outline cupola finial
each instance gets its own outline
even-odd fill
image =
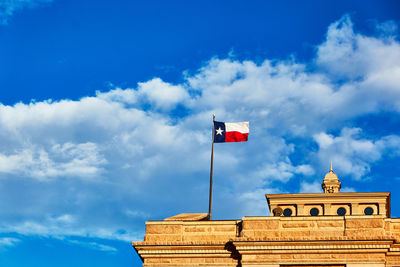
[[[324,191],[324,193],[339,193],[341,186],[341,184],[337,176],[333,171],[332,163],[332,159],[330,162],[330,169],[328,173],[326,174],[322,184],[322,188]]]

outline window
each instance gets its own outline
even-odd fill
[[[367,215],[371,215],[375,212],[374,211],[371,207],[368,207],[364,209],[364,214]]]
[[[337,209],[337,215],[342,216],[344,216],[346,213],[346,209],[342,207],[341,207]]]
[[[313,216],[318,216],[319,212],[320,211],[316,208],[312,208],[310,211],[310,215]]]
[[[283,212],[283,215],[287,217],[291,216],[292,214],[292,210],[290,208],[286,208]]]

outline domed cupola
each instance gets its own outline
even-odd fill
[[[330,171],[326,174],[322,184],[322,188],[324,191],[324,193],[339,193],[341,186],[341,184],[337,176],[333,171],[332,167],[332,163],[331,161]]]

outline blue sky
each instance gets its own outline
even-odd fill
[[[218,219],[234,219],[252,215],[268,215],[265,193],[320,192],[320,184],[331,160],[345,190],[349,192],[392,191],[392,203],[400,203],[400,117],[400,43],[399,39],[400,5],[397,1],[235,1],[141,1],[0,0],[0,266],[142,266],[130,243],[143,238],[145,220],[159,220],[184,212],[208,212],[209,163],[212,113],[221,121],[250,121],[249,142],[233,144],[216,144],[215,149],[213,218]],[[400,207],[392,204],[392,217],[400,217]]]

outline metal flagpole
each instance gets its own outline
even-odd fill
[[[215,114],[213,114],[213,123],[212,140],[211,158],[210,176],[210,183],[209,200],[209,206],[208,219],[211,220],[211,216],[212,202],[212,195],[213,177],[213,156],[214,138],[214,133],[215,129],[214,128]]]

